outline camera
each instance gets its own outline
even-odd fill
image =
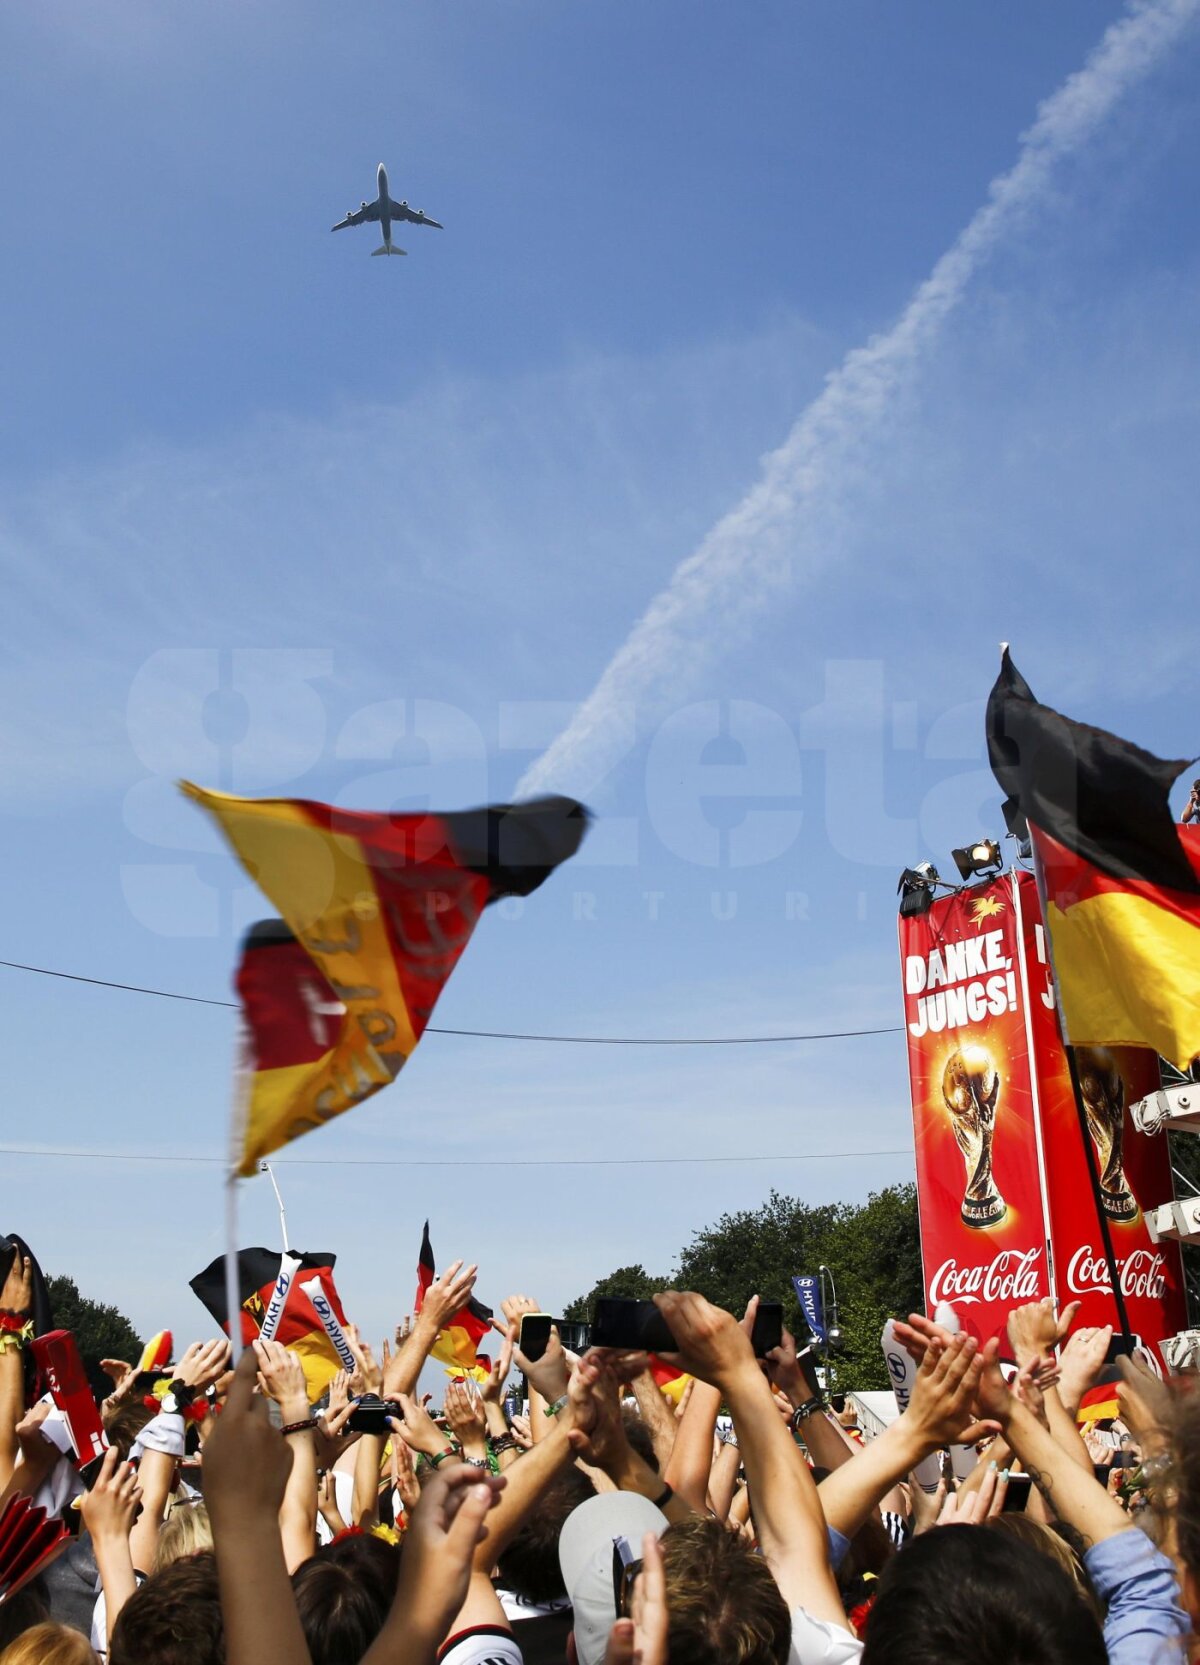
[[[388,1430],[387,1421],[388,1417],[403,1418],[403,1410],[398,1401],[384,1399],[372,1394],[364,1394],[357,1399],[348,1421],[349,1429],[366,1434],[385,1434]]]

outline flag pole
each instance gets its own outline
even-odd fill
[[[253,1080],[249,1037],[244,1025],[239,1042],[235,1071],[230,1129],[229,1162],[225,1180],[225,1290],[228,1328],[233,1362],[235,1369],[243,1351],[239,1267],[238,1222],[238,1187]]]
[[[269,1178],[276,1198],[280,1219],[283,1254],[290,1254],[290,1246],[284,1205],[280,1190],[271,1166],[268,1162],[264,1161],[260,1164],[260,1172],[265,1173]]]

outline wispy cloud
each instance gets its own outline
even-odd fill
[[[839,497],[862,463],[865,451],[912,380],[981,267],[1048,197],[1056,165],[1088,142],[1121,102],[1161,61],[1200,11],[1200,0],[1135,0],[1123,18],[1108,29],[1085,63],[1043,103],[1011,169],[991,182],[986,200],[918,289],[893,327],[849,353],[796,423],[783,446],[767,458],[757,483],[680,565],[628,636],[567,728],[525,773],[516,790],[523,795],[550,787],[584,789],[605,775],[625,744],[626,715],[632,705],[644,719],[661,712],[697,674],[782,588],[816,572],[826,554],[813,535],[815,522],[839,511]],[[796,572],[796,533],[804,521],[803,571]]]

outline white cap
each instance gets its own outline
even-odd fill
[[[660,1536],[669,1524],[661,1509],[638,1493],[605,1492],[583,1502],[566,1518],[559,1537],[558,1552],[563,1581],[573,1607],[575,1648],[579,1665],[603,1665],[610,1631],[616,1619],[613,1580],[613,1540],[624,1537],[639,1551],[645,1532],[651,1531]]]

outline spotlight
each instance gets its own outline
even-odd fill
[[[983,875],[998,872],[1002,865],[999,843],[992,839],[984,839],[966,847],[955,849],[951,852],[962,879],[966,881],[976,874]]]
[[[907,868],[901,873],[898,888],[901,898],[899,912],[901,917],[909,918],[924,915],[929,909],[933,899],[934,887],[941,882],[938,873],[931,863],[923,862],[912,868]]]

